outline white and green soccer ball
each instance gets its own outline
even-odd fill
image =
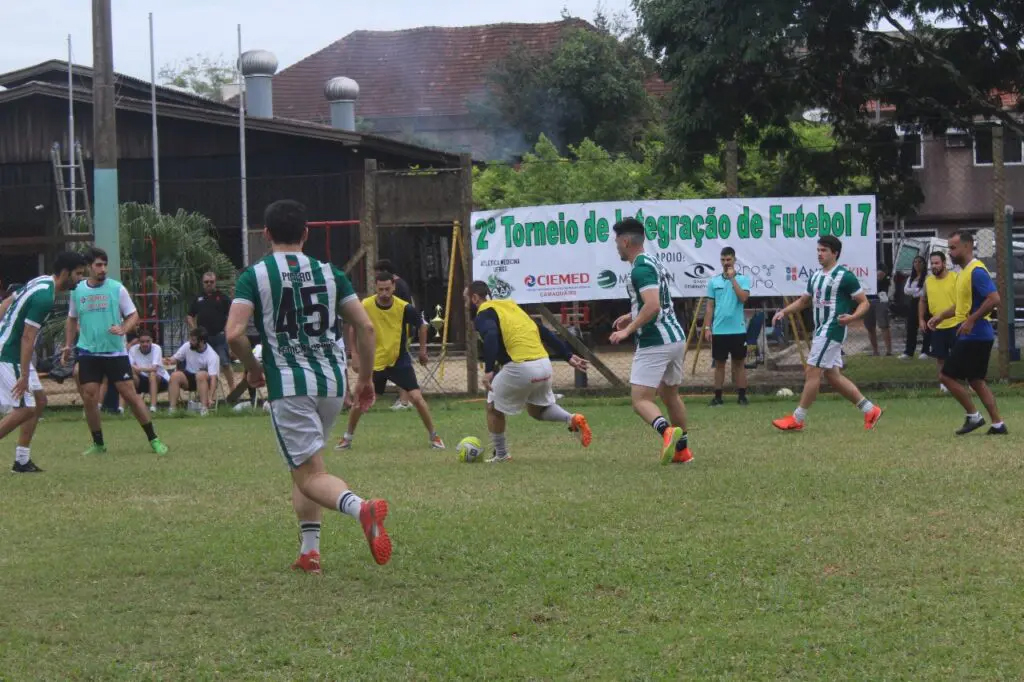
[[[460,462],[465,463],[473,463],[482,461],[484,450],[481,442],[477,437],[470,436],[462,439],[456,446],[456,453]]]
[[[790,397],[794,396],[794,392],[788,388],[780,388],[776,393],[776,397]]]

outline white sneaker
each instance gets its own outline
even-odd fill
[[[154,405],[150,405],[149,409],[150,413],[154,413],[153,414],[157,413],[157,407]]]
[[[944,394],[949,394],[949,389],[943,384],[939,384],[940,392]]]
[[[900,360],[908,360],[912,357],[908,355],[904,353],[904,354],[899,355],[898,358]]]
[[[507,454],[501,458],[496,454],[490,458],[486,460],[486,463],[493,464],[501,463],[505,463],[511,461],[511,455]]]
[[[411,403],[402,402],[401,400],[396,400],[394,404],[389,408],[393,411],[398,411],[411,409],[412,406]]]
[[[930,356],[926,353],[922,352],[918,357],[919,360],[926,360],[930,359]]]
[[[201,407],[199,411],[199,416],[201,417],[205,417],[209,414],[208,408],[204,407]]]
[[[352,439],[343,438],[342,440],[338,442],[334,449],[337,451],[351,450],[352,446]]]

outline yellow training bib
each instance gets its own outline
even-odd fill
[[[948,270],[946,278],[939,279],[932,275],[927,276],[925,283],[925,289],[929,315],[934,316],[951,308],[956,305],[956,295],[957,273]],[[949,329],[955,327],[957,323],[955,317],[947,319],[938,325],[937,329]]]
[[[518,363],[531,361],[548,357],[548,353],[541,340],[540,335],[536,322],[521,308],[514,301],[506,300],[489,300],[479,306],[478,313],[493,309],[497,314],[506,352],[511,360]]]
[[[402,349],[403,324],[406,308],[409,303],[394,296],[392,306],[387,309],[380,308],[374,295],[363,299],[362,303],[368,314],[374,326],[376,334],[376,344],[374,364],[374,371],[380,371],[395,365]]]

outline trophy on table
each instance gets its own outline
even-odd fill
[[[444,317],[442,315],[442,306],[437,304],[434,318],[430,320],[429,324],[435,331],[438,336],[441,336],[445,321]]]

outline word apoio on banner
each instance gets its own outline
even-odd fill
[[[734,217],[726,213],[719,214],[717,207],[709,206],[703,212],[665,215],[644,215],[642,208],[633,216],[644,224],[647,239],[666,249],[675,240],[692,241],[698,249],[705,240],[732,239],[735,225],[735,238],[742,240],[768,238],[804,239],[832,235],[843,238],[853,236],[855,231],[854,205],[856,210],[858,236],[867,237],[873,218],[873,205],[869,203],[845,203],[840,211],[829,211],[822,202],[807,211],[802,204],[794,210],[786,211],[784,204],[772,204],[768,207],[767,216],[754,212],[746,204]],[[577,244],[581,237],[588,243],[607,242],[611,237],[611,225],[624,218],[622,209],[615,209],[613,221],[597,215],[596,210],[589,211],[581,231],[578,221],[559,211],[558,220],[519,222],[514,214],[500,215],[500,234],[498,228],[499,218],[482,218],[473,227],[477,233],[476,250],[487,251],[491,237],[503,238],[505,248],[537,247]]]

